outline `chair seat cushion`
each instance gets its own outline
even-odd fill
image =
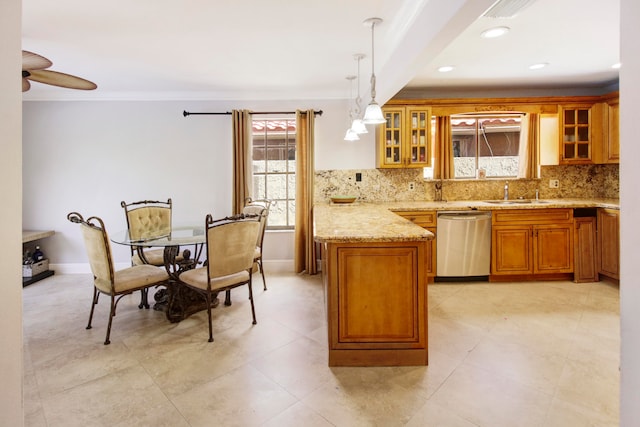
[[[147,260],[149,265],[158,266],[164,266],[164,249],[148,249],[144,251],[144,255]],[[132,261],[134,265],[143,265],[145,264],[137,253],[132,256]],[[180,261],[183,260],[183,256],[180,254],[176,256],[176,261]]]
[[[114,272],[114,286],[116,294],[149,286],[168,280],[169,276],[165,268],[145,264],[145,265],[134,266]],[[95,280],[95,286],[101,291],[110,294],[111,290],[110,284],[102,280]]]
[[[179,280],[185,284],[191,287],[203,290],[208,290],[208,285],[207,266],[186,271],[179,276]],[[240,272],[211,279],[211,290],[221,289],[224,288],[247,283],[250,278],[248,271],[242,271]]]

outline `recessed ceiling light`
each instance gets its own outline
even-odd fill
[[[509,27],[501,26],[499,27],[494,27],[486,30],[481,33],[481,37],[484,38],[496,38],[502,36],[507,33],[510,29]]]
[[[439,72],[444,73],[452,71],[455,68],[452,66],[442,66],[438,68],[438,70]]]
[[[620,63],[615,63],[617,64],[613,64],[611,68],[618,69],[620,69],[622,64]]]
[[[534,70],[540,69],[545,67],[549,65],[549,63],[537,63],[529,66],[529,69]]]

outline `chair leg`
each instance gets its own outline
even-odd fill
[[[208,316],[209,337],[208,342],[213,342],[214,340],[213,336],[212,335],[212,325],[211,304],[211,293],[207,292],[206,296],[206,300]]]
[[[116,308],[115,300],[115,296],[111,294],[111,304],[109,320],[104,345],[106,345],[110,344],[110,334],[112,323],[113,318],[115,315],[115,306]]]
[[[230,290],[226,290],[225,295],[225,299],[224,304],[225,306],[229,306],[232,305],[231,299],[231,295]]]
[[[149,310],[150,306],[148,302],[148,288],[143,288],[145,289],[141,289],[141,300],[139,305],[138,306],[139,309],[145,308]]]
[[[266,282],[263,267],[262,259],[260,257],[257,261],[259,268],[260,273],[262,277],[263,285],[263,290],[267,290]]]
[[[252,324],[257,324],[255,312],[254,302],[253,298],[252,287],[252,280],[251,275],[248,283],[249,291],[249,297],[251,305],[252,318],[253,318]]]
[[[99,294],[97,289],[94,285],[94,290],[92,299],[92,303],[90,313],[90,315],[86,329],[91,329],[92,327],[91,322],[92,324],[92,318],[94,313],[94,309],[98,302],[98,300]]]

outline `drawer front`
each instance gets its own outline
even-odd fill
[[[436,211],[396,211],[395,213],[407,219],[416,224],[425,228],[428,227],[436,227]]]
[[[539,209],[497,210],[493,211],[492,216],[492,225],[513,224],[546,224],[569,223],[573,222],[573,209],[551,208],[549,209]]]

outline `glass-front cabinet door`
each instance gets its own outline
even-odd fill
[[[428,166],[430,162],[430,157],[428,154],[429,142],[431,133],[430,129],[431,123],[430,112],[422,108],[415,108],[409,107],[407,110],[409,120],[410,144],[410,150],[408,158],[408,163],[414,165]]]
[[[377,129],[378,135],[377,164],[378,168],[409,168],[430,166],[431,160],[431,115],[429,107],[405,106],[401,107],[384,107],[383,112],[386,122]]]
[[[567,105],[560,107],[560,163],[592,163],[592,105]]]
[[[384,137],[383,146],[384,144],[384,156],[380,159],[385,166],[391,167],[395,166],[400,167],[403,161],[402,153],[403,135],[404,110],[402,109],[383,110],[383,113],[386,120],[383,133]]]

